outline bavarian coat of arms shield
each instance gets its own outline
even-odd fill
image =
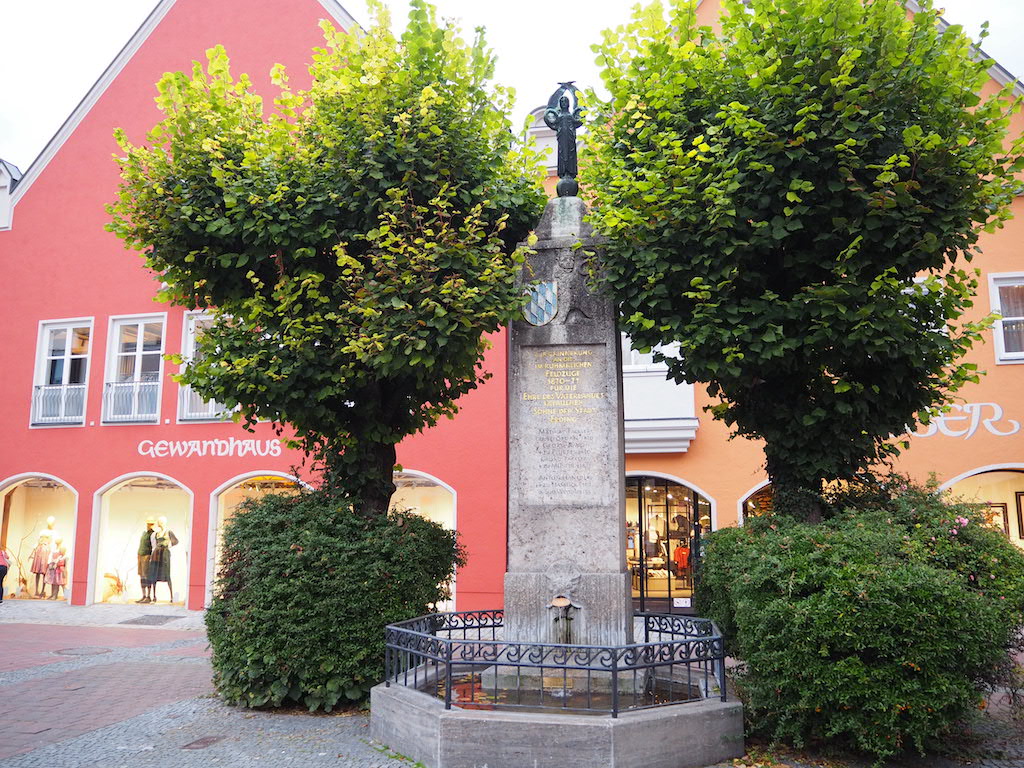
[[[558,285],[556,281],[549,281],[539,283],[523,292],[530,298],[524,309],[524,315],[527,322],[535,326],[542,326],[553,320],[557,313],[558,307]]]

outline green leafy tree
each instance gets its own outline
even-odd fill
[[[739,435],[764,439],[768,472],[776,489],[820,492],[822,480],[853,477],[899,450],[894,438],[978,375],[973,364],[959,361],[987,324],[959,319],[972,304],[978,271],[967,268],[981,231],[1001,226],[1016,188],[1013,175],[1021,166],[1019,140],[1006,150],[1009,115],[1020,106],[1008,87],[990,98],[979,97],[992,61],[981,59],[959,27],[942,28],[929,0],[912,18],[898,0],[724,0],[720,32],[695,25],[694,2],[675,0],[666,12],[659,2],[637,12],[631,24],[607,33],[595,48],[611,98],[597,107],[583,180],[593,198],[592,222],[608,239],[603,281],[621,303],[625,329],[643,347],[678,341],[680,358],[666,360],[673,379],[705,383],[719,403],[710,409]]]
[[[239,409],[247,425],[263,417],[292,427],[296,443],[322,461],[328,484],[342,489],[367,515],[384,513],[391,497],[396,442],[457,412],[456,399],[479,385],[487,334],[507,323],[522,305],[512,277],[521,257],[516,247],[542,209],[544,198],[532,153],[515,140],[505,116],[512,92],[490,84],[494,61],[480,31],[466,44],[451,21],[438,25],[432,6],[413,0],[406,32],[396,39],[382,6],[374,5],[375,25],[365,33],[345,34],[322,22],[327,46],[314,52],[309,90],[293,92],[280,65],[271,74],[280,94],[267,106],[244,75],[234,80],[223,48],[210,49],[206,68],[196,62],[191,75],[170,72],[159,81],[157,104],[166,116],[139,147],[119,133],[122,184],[109,227],[130,246],[143,251],[147,265],[165,285],[160,297],[178,305],[210,309],[215,319],[199,340],[199,355],[178,377],[203,396]]]

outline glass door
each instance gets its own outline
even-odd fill
[[[701,533],[710,528],[710,503],[690,488],[662,478],[646,477],[627,477],[626,481],[627,557],[635,609],[651,612],[687,612],[691,611]]]

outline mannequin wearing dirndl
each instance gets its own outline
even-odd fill
[[[36,546],[30,556],[30,572],[35,575],[35,584],[34,597],[45,597],[45,581],[51,552],[52,536],[50,530],[45,530],[40,535]]]
[[[152,552],[150,559],[149,580],[152,591],[152,599],[156,600],[156,587],[159,582],[167,582],[169,591],[169,601],[173,602],[173,590],[170,572],[171,554],[171,548],[177,544],[178,540],[174,533],[168,529],[166,516],[157,518],[156,526],[151,535]]]
[[[58,538],[54,542],[54,546],[50,553],[45,580],[46,585],[50,585],[51,591],[50,600],[57,600],[59,591],[64,588],[66,592],[67,578],[67,549],[62,545],[62,540]]]

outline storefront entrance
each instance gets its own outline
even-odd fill
[[[16,480],[0,491],[2,514],[0,518],[0,546],[9,551],[10,565],[4,584],[4,596],[27,599],[67,599],[69,595],[70,576],[74,553],[77,495],[67,485],[55,478],[44,476],[32,476]]]
[[[115,484],[100,495],[97,534],[95,538],[96,553],[93,598],[94,602],[184,604],[187,590],[192,494],[172,480],[159,476],[139,476]],[[152,600],[147,600],[143,592],[143,580],[152,582]]]
[[[1024,547],[1024,470],[995,470],[981,472],[957,481],[948,487],[949,494],[965,501],[987,505],[992,526],[1004,532],[1016,545]]]
[[[695,582],[699,575],[698,565],[701,535],[711,529],[711,503],[694,490],[676,482],[662,478],[641,476],[626,478],[626,546],[627,566],[630,572],[634,607],[641,611],[690,613]]]

